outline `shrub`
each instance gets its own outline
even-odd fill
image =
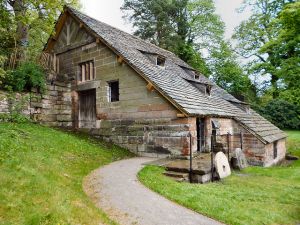
[[[0,55],[0,86],[1,84],[0,88],[1,87],[3,82],[5,78],[6,72],[4,69],[4,63],[6,59],[4,56]]]
[[[45,82],[46,84],[45,74],[43,70],[40,66],[35,63],[31,62],[26,62],[17,67],[17,69],[7,74],[5,81],[6,87],[11,87],[13,91],[17,91],[19,92],[26,91],[30,91],[33,89],[31,88],[36,88],[39,92],[43,92],[45,89]]]
[[[269,102],[265,107],[261,108],[260,112],[262,113],[264,117],[274,124],[280,128],[291,129],[300,129],[300,110],[298,106],[284,100],[280,99],[274,99]]]

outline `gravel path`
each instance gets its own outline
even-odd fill
[[[108,216],[122,225],[130,225],[134,224],[145,225],[215,225],[220,225],[221,223],[199,214],[170,201],[146,188],[137,179],[136,175],[143,166],[142,164],[154,160],[152,159],[139,157],[125,160],[118,161],[93,171],[84,181],[84,189],[97,206],[104,210],[108,215]]]

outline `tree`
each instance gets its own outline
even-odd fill
[[[300,1],[295,3],[287,4],[285,8],[280,12],[278,18],[276,18],[274,22],[278,24],[278,35],[272,39],[263,46],[260,51],[263,53],[272,52],[274,59],[278,62],[277,72],[278,76],[284,81],[284,85],[281,89],[279,97],[299,106],[300,106]]]
[[[54,23],[65,4],[78,5],[78,0],[4,0],[0,0],[1,18],[5,18],[3,23],[1,19],[1,29],[8,30],[9,32],[9,38],[2,34],[0,35],[0,39],[5,38],[9,39],[6,47],[11,48],[11,39],[13,39],[14,46],[18,51],[17,59],[23,60],[26,52],[29,58],[37,55],[41,50],[47,39],[53,30]]]
[[[249,79],[243,72],[242,68],[238,65],[236,56],[230,48],[230,44],[222,40],[219,48],[214,48],[211,53],[212,55],[210,64],[214,73],[212,74],[212,78],[216,84],[229,92],[236,95],[243,95],[249,98],[251,93],[250,94],[251,83]]]
[[[136,30],[134,34],[159,46],[173,52],[182,59],[205,75],[210,76],[220,85],[227,90],[242,93],[247,87],[245,83],[249,83],[249,79],[244,76],[230,45],[224,39],[224,24],[215,12],[215,7],[212,0],[125,0],[121,8],[125,14],[125,18],[132,22]],[[244,81],[248,79],[248,82]]]
[[[285,5],[295,1],[289,0],[257,0],[253,1],[249,0],[245,0],[244,5],[241,10],[242,11],[245,7],[250,6],[253,14],[249,19],[241,23],[236,29],[233,38],[238,41],[236,48],[239,54],[250,61],[247,66],[249,75],[257,75],[260,77],[266,75],[270,75],[270,81],[272,89],[272,94],[273,98],[277,98],[279,95],[279,84],[281,76],[278,70],[280,63],[276,57],[275,52],[270,49],[261,50],[264,46],[278,36],[278,31],[279,25],[276,18]]]
[[[259,110],[261,114],[271,122],[280,128],[291,129],[300,129],[300,108],[293,104],[281,99],[272,99],[267,105],[263,107]]]

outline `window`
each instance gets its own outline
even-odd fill
[[[200,78],[201,77],[197,74],[195,74],[194,77],[194,79],[199,80]]]
[[[277,147],[278,141],[275,141],[273,144],[273,156],[275,160],[277,157],[278,150]]]
[[[94,80],[95,76],[94,71],[94,62],[92,61],[89,61],[82,63],[78,66],[80,66],[80,71],[78,80],[81,82],[90,81],[90,80]]]
[[[211,86],[210,85],[206,85],[205,94],[208,96],[212,95],[211,94]]]
[[[109,102],[114,102],[119,101],[119,81],[111,81],[107,83],[109,84],[109,89],[108,98]]]
[[[159,66],[164,67],[165,65],[165,58],[160,56],[159,57],[158,55],[156,64]]]

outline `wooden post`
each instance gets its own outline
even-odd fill
[[[213,175],[214,171],[213,158],[213,134],[211,137],[211,180],[213,183],[214,179]]]
[[[230,134],[228,131],[227,136],[227,143],[228,157],[228,161],[230,161],[229,156],[230,158]]]

